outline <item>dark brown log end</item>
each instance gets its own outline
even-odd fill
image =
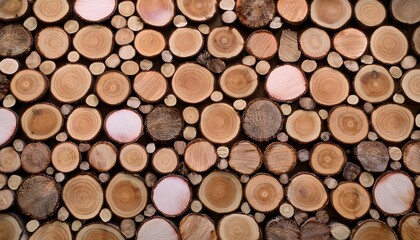
[[[275,137],[277,133],[281,130],[283,117],[280,109],[278,105],[272,101],[267,99],[256,99],[251,102],[247,107],[244,112],[242,119],[242,125],[245,132],[249,137],[257,141],[267,141]]]
[[[60,186],[50,177],[42,175],[35,175],[24,179],[22,183],[17,191],[17,203],[21,211],[27,215],[35,219],[40,220],[45,219],[55,213],[59,205],[60,193]]]
[[[377,141],[363,141],[357,145],[354,151],[355,156],[360,162],[365,170],[371,172],[381,172],[385,171],[389,161],[390,156],[389,155],[388,150],[384,143]]]
[[[183,128],[183,122],[181,113],[177,109],[169,107],[163,106],[157,106],[147,115],[146,120],[146,127],[147,131],[152,138],[157,141],[169,141],[174,139],[178,137],[181,132]]]
[[[300,230],[297,224],[294,220],[286,219],[280,217],[276,217],[268,222],[265,229],[265,236],[267,240],[295,240],[300,238]]]

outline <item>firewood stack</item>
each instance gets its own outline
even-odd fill
[[[346,240],[417,240],[420,234],[420,66],[417,61],[420,55],[420,0],[65,0],[0,0],[0,240],[39,239],[114,240],[127,239],[150,240]]]

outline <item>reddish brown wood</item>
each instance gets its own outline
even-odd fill
[[[198,172],[202,172],[206,171],[216,164],[217,158],[216,150],[213,144],[206,140],[199,138],[201,139],[196,139],[188,143],[185,149],[184,158],[185,163],[187,167],[194,171]]]

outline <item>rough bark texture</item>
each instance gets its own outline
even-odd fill
[[[248,106],[244,112],[242,122],[243,127],[246,134],[251,138],[257,141],[266,141],[274,138],[277,133],[281,130],[282,126],[282,122],[283,118],[280,109],[277,104],[267,99],[258,99],[251,102]]]
[[[299,239],[300,235],[300,231],[298,226],[296,222],[294,220],[286,219],[279,217],[276,218],[271,220],[267,223],[265,230],[265,236],[267,240],[292,240]]]
[[[158,106],[153,109],[146,117],[146,127],[147,131],[151,137],[157,141],[169,141],[174,139],[181,133],[183,126],[182,116],[177,109],[163,106]]]
[[[31,34],[26,28],[19,24],[11,24],[9,25],[5,25],[0,28],[0,56],[5,57],[16,57],[25,54],[29,52],[33,44],[33,39]]]
[[[46,169],[49,165],[51,161],[51,151],[48,146],[41,142],[37,142],[35,143],[31,143],[25,146],[25,148],[23,149],[21,157],[22,167],[26,172],[34,174],[36,173],[40,173]]]
[[[324,224],[313,218],[311,218],[306,221],[301,227],[301,232],[300,239],[303,240],[310,240],[315,239],[324,240],[328,240],[330,236],[330,230],[328,226]]]
[[[55,213],[57,209],[59,204],[60,194],[60,186],[50,177],[42,175],[37,175],[26,178],[22,183],[17,191],[17,203],[21,211],[27,215],[35,219],[40,220],[45,219]]]
[[[356,157],[360,162],[365,170],[371,172],[381,172],[385,171],[389,161],[390,156],[389,155],[388,150],[385,145],[381,142],[377,141],[364,141],[359,143],[355,149],[354,153]]]
[[[278,53],[280,60],[284,61],[285,62],[295,62],[300,58],[301,54],[301,53],[298,47],[298,42],[297,37],[298,33],[294,31],[287,29],[282,32],[280,39],[279,49]]]
[[[351,162],[347,162],[345,166],[344,167],[343,172],[343,176],[345,180],[351,181],[355,179],[359,174],[361,170],[361,168],[357,165]]]
[[[0,74],[0,101],[4,99],[8,93],[9,91],[9,81],[6,75]]]

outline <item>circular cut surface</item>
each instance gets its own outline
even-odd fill
[[[3,126],[0,130],[0,146],[2,146],[9,142],[14,135],[17,130],[18,126],[18,118],[16,114],[11,110],[4,108],[0,108],[0,125]],[[23,124],[22,127],[23,129]]]
[[[417,174],[420,174],[420,161],[417,160],[420,159],[420,141],[411,141],[404,146],[403,151],[403,155],[402,157],[404,165],[411,171]]]
[[[123,240],[125,239],[117,228],[101,223],[92,223],[94,224],[89,224],[83,227],[77,234],[75,240],[86,240],[96,239],[117,240]]]
[[[347,98],[349,94],[350,88],[347,78],[339,71],[329,67],[323,67],[318,69],[313,73],[309,82],[309,87],[310,93],[314,100],[318,103],[323,105],[330,106],[336,105],[342,102]]]
[[[146,29],[141,31],[136,35],[134,42],[134,46],[138,53],[139,53],[143,56],[148,57],[153,57],[158,55],[164,50],[166,43],[164,36],[159,32],[155,30],[150,29]]]
[[[188,18],[194,21],[198,21],[199,22],[208,20],[214,16],[216,12],[217,8],[217,5],[218,1],[216,0],[177,0],[177,6],[180,11]]]
[[[240,182],[234,174],[228,172],[220,171],[213,171],[203,179],[198,191],[198,196],[201,202],[210,210],[219,213],[226,213],[231,212],[237,209],[241,203],[242,197],[242,187]]]
[[[420,26],[418,27],[414,30],[412,37],[412,40],[413,48],[417,54],[418,55],[420,55]]]
[[[360,0],[356,3],[355,8],[355,16],[360,22],[366,26],[371,27],[377,26],[382,23],[385,19],[387,14],[385,8],[381,2],[377,0]]]
[[[306,18],[308,14],[308,4],[306,0],[279,0],[277,3],[277,10],[280,16],[286,21],[292,23],[290,24],[295,24],[303,22]]]
[[[41,142],[32,142],[25,146],[22,152],[21,156],[21,160],[22,168],[27,172],[33,174],[37,174],[42,172],[48,167],[51,162],[51,152],[49,147],[45,144]]]
[[[268,99],[255,99],[249,103],[247,107],[244,112],[242,119],[242,126],[247,136],[257,141],[267,141],[275,137],[277,133],[281,130],[283,118],[280,109],[277,104],[272,101]]]
[[[203,111],[201,115],[200,124],[200,128],[203,135],[209,140],[215,143],[225,143],[229,142],[235,138],[238,134],[240,130],[240,118],[237,112],[229,105],[225,103],[215,103],[206,107]]]
[[[279,175],[290,172],[296,166],[297,160],[297,155],[296,151],[293,147],[286,143],[277,142],[273,142],[265,148],[264,157],[264,163],[266,167],[270,172],[274,174]]]
[[[392,151],[388,150],[386,146],[382,142],[378,141],[364,141],[360,142],[354,150],[354,155],[360,162],[365,170],[371,172],[384,172],[388,164],[390,157],[389,153],[387,153]]]
[[[297,110],[287,118],[285,127],[287,132],[289,136],[298,141],[304,143],[308,143],[313,141],[317,139],[321,132],[321,120],[317,113],[313,111]]]
[[[159,181],[153,189],[152,192],[152,200],[157,209],[165,215],[170,216],[178,216],[185,212],[188,208],[190,204],[192,198],[192,194],[191,189],[187,181],[183,178],[179,176],[175,175],[168,175],[159,180]]]
[[[375,240],[379,239],[384,240],[396,240],[398,239],[396,235],[392,229],[387,225],[384,223],[380,221],[374,220],[368,220],[361,223],[363,224],[358,225],[354,232],[352,233],[352,237],[350,237],[354,240]]]
[[[399,227],[400,233],[403,240],[416,240],[418,237],[420,233],[420,214],[416,213],[410,213],[405,216],[400,220]]]
[[[361,110],[357,108],[349,106],[343,105],[333,109],[330,114],[328,120],[328,127],[332,135],[338,140],[344,143],[351,144],[357,143],[366,137],[368,133],[369,129],[369,123],[366,114]]]
[[[51,79],[50,88],[51,94],[58,100],[62,102],[69,103],[75,102],[80,100],[86,95],[90,88],[92,84],[92,77],[87,67],[81,64],[66,64],[55,71]]]
[[[166,92],[167,92],[168,84],[166,80],[162,74],[158,72],[154,71],[141,71],[135,78],[133,84],[133,88],[136,93],[143,101],[150,102],[154,102],[158,101],[163,98]]]
[[[64,18],[68,13],[70,8],[67,0],[39,0],[34,3],[33,7],[33,11],[34,13],[41,21],[50,23],[59,21],[60,20]]]
[[[51,157],[53,166],[59,171],[65,173],[70,172],[74,170],[78,167],[81,157],[78,147],[75,143],[71,142],[63,142],[55,146],[52,152],[52,156]]]
[[[196,29],[190,28],[179,28],[175,30],[172,34],[169,39],[169,48],[172,53],[176,56],[183,58],[190,57],[196,55],[200,51],[203,46],[204,41],[202,36],[200,32]]]
[[[47,79],[44,74],[36,70],[29,69],[25,69],[16,73],[13,77],[10,83],[10,90],[15,97],[20,101],[25,102],[30,102],[38,99],[43,96],[48,88],[48,84]]]
[[[418,103],[420,103],[420,70],[418,69],[414,69],[409,71],[404,75],[402,79],[401,86],[405,94],[412,100]]]
[[[348,22],[352,15],[352,6],[348,0],[315,0],[311,3],[310,14],[311,20],[317,24],[323,27],[330,29],[338,29]]]
[[[32,106],[25,111],[22,116],[21,121],[21,126],[25,134],[30,138],[34,140],[45,140],[50,138],[56,134],[61,128],[63,124],[63,118],[60,112],[54,105],[46,103],[40,103]]]
[[[236,98],[244,98],[249,96],[254,93],[258,85],[258,76],[254,69],[244,65],[238,64],[240,65],[235,65],[228,68],[224,71],[220,77],[219,82],[221,88],[224,93],[231,97]]]
[[[268,221],[264,232],[267,240],[293,240],[300,239],[300,236],[301,232],[298,225],[297,225],[296,221],[290,219],[282,218],[275,218],[273,219]]]
[[[153,1],[143,0],[138,0],[136,6],[137,12],[142,20],[146,23],[153,26],[158,27],[162,27],[170,23],[175,13],[175,8],[173,0],[157,0]]]
[[[415,199],[415,188],[413,183],[410,177],[406,173],[402,172],[388,172],[378,178],[373,188],[372,195],[375,205],[382,211],[387,215],[401,215],[406,213],[411,210]]]
[[[129,218],[133,217],[137,215],[145,208],[147,201],[148,191],[144,182],[140,179],[131,174],[119,173],[114,176],[107,186],[105,196],[108,204],[112,212],[118,216],[124,218]]]
[[[260,149],[256,145],[249,141],[243,140],[245,141],[240,141],[236,143],[231,147],[229,155],[229,166],[234,170],[242,174],[246,174],[250,175],[259,169],[262,163],[262,154]]]
[[[207,215],[191,213],[182,218],[181,222],[179,224],[179,228],[180,234],[182,239],[187,240],[202,239],[213,240],[217,240],[216,230],[213,222]]]
[[[94,218],[100,211],[102,207],[103,201],[104,196],[102,188],[98,181],[89,175],[79,175],[72,178],[64,185],[62,196],[63,201],[69,211],[72,215],[78,219],[84,220]]]
[[[97,136],[101,129],[102,121],[102,117],[100,113],[97,109],[93,108],[85,107],[79,107],[72,112],[68,118],[66,127],[68,132],[71,137],[77,140],[82,141],[87,141],[91,140]]]
[[[153,108],[153,109],[146,117],[146,127],[147,131],[152,138],[157,141],[169,141],[175,139],[181,132],[183,128],[183,124],[182,117],[181,113],[175,108],[163,106],[158,106]]]
[[[69,225],[67,223],[59,221],[53,221],[55,222],[50,222],[45,224],[36,230],[29,239],[30,240],[34,240],[53,239],[68,240],[72,240],[72,233],[71,233]]]
[[[312,212],[318,210],[322,208],[326,205],[328,200],[328,196],[324,186],[319,179],[312,175],[307,173],[303,173],[296,176],[291,180],[289,185],[287,189],[287,198],[290,203],[297,208],[303,211]]]
[[[0,214],[0,231],[2,234],[2,240],[17,240],[21,239],[22,232],[22,227],[21,225],[16,219],[13,215],[7,214]]]
[[[231,214],[224,217],[220,220],[218,227],[218,231],[219,235],[222,240],[257,240],[261,238],[261,232],[259,227],[255,219],[250,216],[244,214],[234,213],[236,214]]]
[[[126,143],[135,141],[142,135],[143,131],[143,122],[142,118],[139,113],[135,112],[134,110],[124,109],[119,109],[121,110],[116,110],[112,112],[106,117],[104,125],[107,135],[113,140],[119,143]]]
[[[282,186],[277,179],[267,174],[258,174],[250,179],[246,186],[245,191],[245,195],[247,200],[252,207],[256,210],[260,212],[270,212],[274,210],[278,207],[284,196],[283,190]]]
[[[216,162],[218,158],[214,145],[204,139],[197,139],[190,142],[186,147],[184,155],[184,160],[187,166],[194,171],[198,172],[202,172],[206,171],[212,167]]]
[[[60,188],[58,184],[50,177],[42,175],[33,175],[23,180],[16,193],[17,195],[16,202],[20,209],[24,214],[28,215],[32,218],[39,220],[45,219],[55,213],[56,209],[58,208],[60,195]]]
[[[126,170],[132,172],[139,172],[143,170],[147,165],[148,161],[148,155],[144,146],[140,145],[136,143],[132,143],[132,144],[125,145],[120,149],[119,158],[121,166]]]
[[[412,112],[407,108],[399,105],[393,104],[386,104],[388,105],[383,105],[374,110],[371,116],[372,125],[378,135],[385,140],[393,142],[400,142],[408,138],[413,128],[414,124],[414,118]]]
[[[100,76],[95,83],[95,89],[98,96],[102,101],[108,104],[113,105],[117,105],[123,103],[127,99],[130,94],[131,90],[131,83],[127,76],[117,71],[108,71]]]
[[[259,1],[251,0],[236,0],[235,11],[237,15],[240,22],[244,25],[250,28],[260,28],[268,25],[273,18],[275,14],[275,5],[274,0],[257,0]]]
[[[214,77],[212,73],[206,68],[194,63],[185,63],[178,68],[173,76],[172,81],[172,88],[177,97],[184,101],[188,103],[198,103],[203,101],[210,96],[214,89]]]
[[[343,149],[339,146],[335,144],[331,143],[319,143],[313,148],[310,158],[310,165],[313,170],[318,174],[327,176],[330,175],[338,174],[342,169],[347,160],[346,154]]]
[[[97,171],[100,172],[106,172],[112,169],[114,166],[117,160],[117,150],[113,144],[109,142],[105,141],[99,141],[101,142],[97,142],[89,149],[88,154],[88,161],[91,167]]]
[[[154,153],[152,160],[152,165],[155,170],[159,173],[166,174],[174,172],[177,168],[179,164],[179,161],[178,156],[174,149],[165,147],[161,148]]]
[[[306,29],[303,33],[301,33],[299,41],[300,47],[303,53],[308,57],[314,59],[321,59],[327,55],[331,47],[331,41],[329,36],[326,31],[315,27]]]
[[[26,0],[5,0],[1,2],[0,9],[0,19],[3,20],[14,20],[20,17],[26,13],[28,9],[28,1]]]
[[[388,71],[382,66],[373,64],[371,65],[367,65],[361,68],[358,72],[355,77],[354,84],[354,88],[358,96],[364,100],[373,103],[381,102],[384,101],[390,97],[394,91],[394,81]]]
[[[362,55],[366,50],[368,42],[366,35],[361,31],[357,29],[353,28],[348,28],[343,30],[336,34],[333,40],[333,44],[338,53],[339,53],[345,57],[351,59],[356,59],[362,56]]]
[[[11,173],[17,171],[21,166],[21,157],[16,150],[12,147],[5,147],[1,149],[0,150],[0,172],[3,173]]]
[[[103,0],[99,2],[95,0],[76,0],[74,3],[74,9],[75,13],[83,19],[87,21],[94,22],[100,22],[106,19],[113,14],[113,13],[116,9],[117,1],[115,0]]]
[[[77,32],[73,40],[73,45],[77,52],[83,56],[92,60],[99,60],[104,58],[108,56],[111,52],[113,48],[113,35],[112,31],[108,28],[104,26],[100,25],[88,25]]]
[[[386,64],[394,64],[400,62],[406,54],[408,50],[408,43],[406,38],[402,32],[396,28],[392,26],[383,26],[375,30],[370,39],[370,49],[372,54],[377,60]]]
[[[33,43],[32,35],[25,27],[19,24],[10,24],[0,27],[0,57],[16,57],[29,52],[31,50]]]
[[[244,40],[242,36],[236,28],[226,26],[224,27],[219,27],[212,30],[208,36],[207,45],[208,50],[214,57],[227,59],[232,58],[238,55],[242,50],[244,46]]]
[[[307,84],[306,79],[303,73],[300,69],[295,66],[291,65],[283,65],[277,67],[271,71],[266,80],[265,85],[265,89],[269,96],[276,101],[284,102],[288,101],[292,101],[303,95],[307,89]]]
[[[271,59],[277,52],[278,45],[277,41],[275,37],[270,31],[264,30],[258,30],[250,34],[246,42],[246,48],[247,52],[254,56],[258,59]]]
[[[335,210],[342,216],[347,219],[355,220],[360,218],[368,212],[370,208],[370,195],[368,191],[360,185],[356,183],[352,182],[346,182],[339,185],[331,194],[331,203]]]
[[[43,29],[36,35],[35,40],[35,45],[39,53],[49,59],[57,59],[63,56],[67,52],[70,43],[70,39],[68,35],[62,28],[58,27],[48,27]]]
[[[178,230],[177,229],[173,223],[166,219],[161,217],[155,217],[147,220],[142,224],[138,230],[137,235],[137,239],[152,239],[179,240]]]
[[[391,5],[391,9],[393,17],[395,18],[399,21],[403,23],[412,24],[418,23],[420,20],[420,2],[416,0],[392,0]]]

